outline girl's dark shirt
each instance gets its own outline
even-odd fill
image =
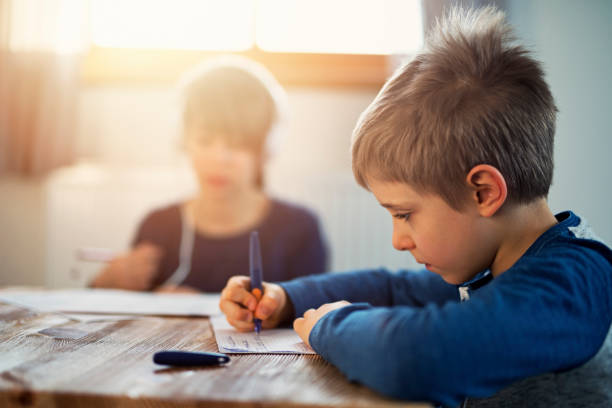
[[[276,200],[271,200],[271,206],[266,216],[255,229],[259,232],[264,280],[270,282],[290,280],[296,277],[325,272],[327,263],[327,252],[316,216],[304,208]],[[221,238],[208,236],[195,232],[190,272],[182,284],[207,292],[220,292],[226,284],[229,277],[236,275],[249,275],[249,230],[237,235]],[[161,285],[174,273],[178,266],[182,224],[180,208],[182,204],[174,204],[167,207],[155,210],[146,216],[140,225],[132,244],[133,247],[144,242],[152,243],[162,248],[164,252],[153,287]]]

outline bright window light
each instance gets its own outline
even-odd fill
[[[256,41],[259,47],[267,51],[292,52],[346,53],[357,54],[408,54],[420,49],[423,39],[420,0],[259,0],[256,21]]]
[[[91,0],[91,28],[92,44],[103,47],[133,48],[222,50],[233,51],[245,50],[252,47],[254,28],[254,0],[174,0],[170,1],[150,0]]]
[[[11,50],[26,51],[49,51],[60,54],[72,54],[80,52],[87,48],[87,41],[82,34],[86,28],[84,22],[87,15],[86,3],[80,0],[49,0],[45,1],[31,0],[12,1],[9,7],[11,24],[7,26],[8,36],[8,45]]]
[[[93,44],[103,47],[165,49],[191,49],[233,51],[249,49],[255,44],[264,51],[281,52],[371,54],[409,54],[420,48],[423,39],[420,0],[144,0],[91,0],[91,35]]]

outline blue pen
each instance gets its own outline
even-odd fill
[[[258,301],[262,298],[264,289],[262,284],[263,278],[263,273],[262,268],[260,246],[258,232],[256,231],[252,231],[250,237],[250,241],[249,262],[251,291]],[[258,335],[261,330],[261,319],[254,319],[255,331]]]
[[[230,358],[226,354],[207,352],[194,352],[174,350],[156,352],[153,356],[154,363],[162,365],[181,366],[197,366],[220,365],[229,362]]]

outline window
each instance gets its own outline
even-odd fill
[[[185,49],[215,51],[243,51],[252,47],[252,34],[254,30],[254,2],[242,0],[176,0],[168,1],[136,0],[93,0],[91,6],[92,45],[103,47],[139,49]]]
[[[422,31],[420,2],[408,0],[365,1],[345,0],[317,0],[301,1],[267,0],[258,2],[256,33],[256,43],[263,50],[281,52],[308,52],[364,54],[404,54],[413,52],[420,47],[422,40]]]
[[[414,53],[422,44],[422,30],[420,0],[170,0],[90,0],[91,49],[84,65],[84,77],[90,82],[114,80],[153,81],[174,80],[186,69],[209,55],[232,52],[240,53],[263,63],[285,84],[381,86],[388,74],[387,62],[389,55]]]

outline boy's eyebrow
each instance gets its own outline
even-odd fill
[[[402,209],[408,207],[408,205],[401,205],[386,203],[380,203],[381,206],[385,208],[393,210]]]

